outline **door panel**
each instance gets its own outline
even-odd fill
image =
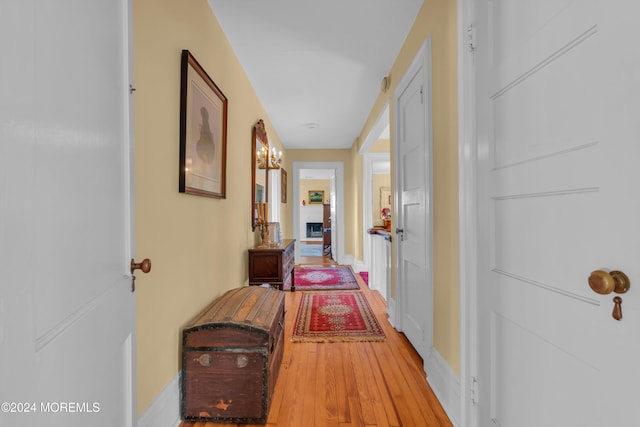
[[[504,426],[520,426],[525,419],[528,425],[547,426],[558,425],[557,420],[564,418],[563,414],[572,413],[571,425],[580,426],[589,425],[597,414],[596,406],[586,406],[580,401],[570,398],[574,387],[594,394],[597,389],[597,369],[592,365],[582,362],[577,362],[574,354],[569,353],[505,317],[495,316],[492,320],[492,334],[495,338],[492,351],[495,356],[494,362],[496,368],[492,380],[494,389],[492,399],[495,403],[494,416]],[[519,396],[529,394],[528,388],[539,390],[546,389],[544,406],[537,406]],[[535,354],[535,363],[530,362],[531,356]],[[548,366],[556,366],[552,374]]]
[[[129,38],[129,0],[100,0],[83,2],[63,0],[52,2],[29,0],[3,3],[0,15],[0,45],[10,58],[0,80],[0,238],[0,402],[33,403],[30,415],[18,411],[0,414],[0,425],[130,426],[134,424],[134,395],[135,303],[128,266],[132,254],[130,158]]]
[[[397,136],[395,140],[396,159],[396,183],[398,190],[398,204],[399,209],[396,226],[403,230],[396,241],[398,256],[398,298],[400,305],[401,330],[423,358],[427,357],[432,345],[432,278],[430,244],[432,238],[429,200],[430,196],[431,162],[430,158],[431,143],[429,125],[429,92],[425,76],[428,72],[425,67],[428,48],[424,48],[398,87],[400,91],[396,96],[396,116]]]
[[[635,242],[639,232],[640,203],[632,184],[640,181],[638,169],[640,127],[636,123],[639,115],[640,53],[628,28],[640,9],[636,3],[624,1],[520,1],[485,0],[478,2],[477,98],[479,165],[479,269],[479,426],[631,426],[640,418],[640,411],[632,396],[640,377],[636,362],[640,356],[639,288],[623,294],[623,320],[613,320],[613,295],[596,295],[586,283],[590,272],[597,269],[621,269],[630,276],[633,285],[640,277],[640,249]]]

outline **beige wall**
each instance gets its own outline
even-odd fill
[[[135,200],[136,254],[152,259],[153,269],[148,275],[139,275],[137,282],[137,356],[138,414],[142,413],[180,370],[180,332],[182,327],[213,299],[228,289],[245,285],[247,280],[247,249],[257,242],[258,236],[250,227],[251,175],[251,140],[252,128],[259,118],[264,119],[270,140],[281,150],[281,144],[206,0],[177,1],[173,0],[134,0],[133,5],[134,74],[136,90],[134,101],[135,129]],[[214,199],[178,193],[180,53],[182,49],[189,49],[228,99],[227,180],[226,199]]]
[[[299,195],[301,202],[303,199],[308,206],[309,203],[308,191],[324,191],[324,198],[323,203],[329,203],[330,199],[330,180],[316,179],[304,179],[299,182],[300,195]]]
[[[448,0],[424,0],[423,5],[405,42],[390,72],[391,88],[385,93],[381,93],[376,101],[358,141],[364,141],[387,102],[390,106],[390,116],[393,117],[393,93],[404,74],[428,36],[431,35],[432,59],[433,187],[434,227],[434,346],[455,372],[459,372],[459,280],[458,215],[457,98],[457,17],[456,2]],[[391,125],[392,188],[394,184],[393,130],[393,121]],[[395,283],[392,283],[392,294],[395,294]]]
[[[372,145],[369,149],[369,152],[373,153],[376,152],[381,152],[386,153],[390,152],[390,140],[388,139],[377,139]]]

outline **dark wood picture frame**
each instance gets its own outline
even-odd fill
[[[222,92],[188,50],[182,50],[181,57],[180,106],[180,146],[179,169],[179,192],[215,198],[226,198],[226,160],[228,100]]]
[[[309,204],[323,204],[324,202],[324,190],[309,190],[308,193],[309,200]]]
[[[281,203],[287,203],[287,173],[285,169],[281,167]]]
[[[268,202],[268,194],[269,178],[266,156],[259,162],[258,153],[267,153],[269,149],[269,143],[263,119],[259,119],[252,129],[251,149],[252,157],[252,167],[251,190],[252,196],[251,201],[252,231],[259,227],[258,218],[258,203],[263,203]]]

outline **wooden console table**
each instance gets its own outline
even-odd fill
[[[291,291],[295,291],[294,277],[295,255],[295,239],[285,239],[278,243],[271,243],[268,245],[260,245],[253,248],[249,249],[249,285],[256,285],[269,284],[283,290],[286,285],[291,284]]]

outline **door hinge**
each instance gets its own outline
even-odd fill
[[[471,379],[470,395],[470,399],[472,404],[475,405],[478,403],[477,386],[478,382],[477,378],[472,376]]]
[[[424,95],[423,86],[421,86],[420,89],[420,100],[421,104],[424,104]]]
[[[467,25],[467,46],[469,53],[474,53],[476,49],[475,43],[475,29],[472,24]]]

